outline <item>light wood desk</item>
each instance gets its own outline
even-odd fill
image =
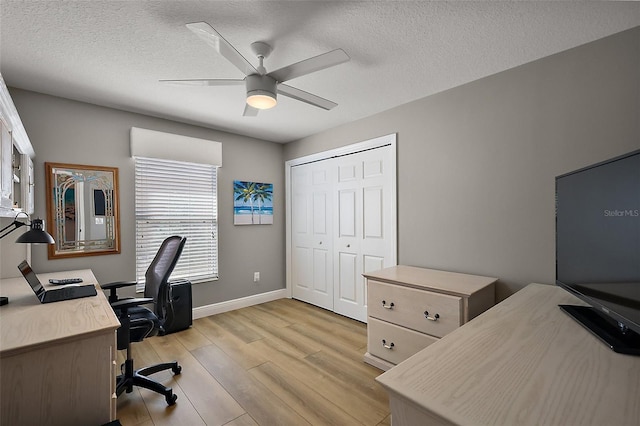
[[[557,304],[584,304],[557,286],[531,284],[509,298],[377,378],[389,393],[393,425],[529,425],[618,425],[640,425],[640,357],[616,354],[558,308]]]
[[[0,280],[0,295],[9,297],[9,305],[0,306],[0,425],[101,425],[115,418],[115,401],[113,397],[115,382],[116,330],[120,325],[103,292],[99,290],[97,296],[44,304],[39,303],[32,290],[23,277]],[[98,283],[91,270],[78,270],[37,275],[45,288],[51,288],[47,279],[78,277],[85,281],[81,284]]]

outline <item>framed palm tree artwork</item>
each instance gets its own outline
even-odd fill
[[[273,224],[273,184],[243,181],[234,180],[234,225]]]

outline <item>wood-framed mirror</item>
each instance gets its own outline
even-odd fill
[[[118,169],[113,167],[94,166],[45,162],[46,184],[47,229],[56,242],[48,247],[48,259],[113,254],[120,254],[120,232],[118,186]]]

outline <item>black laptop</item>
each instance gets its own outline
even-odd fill
[[[22,274],[33,290],[36,296],[41,303],[47,303],[92,296],[96,296],[97,292],[95,287],[93,284],[83,285],[71,285],[60,288],[45,290],[35,273],[25,259],[18,267]]]

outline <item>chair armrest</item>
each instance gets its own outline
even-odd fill
[[[105,284],[100,284],[100,287],[104,290],[109,290],[130,286],[137,284],[137,281],[120,281],[116,282],[113,282]]]
[[[125,310],[129,308],[141,305],[153,303],[153,298],[131,298],[129,299],[124,299],[111,303],[111,307],[114,309],[118,309]]]
[[[119,288],[132,286],[137,284],[137,281],[119,281],[117,282],[113,282],[105,284],[101,284],[100,287],[104,290],[109,290],[110,292],[108,298],[109,303],[113,303],[118,301],[117,289]]]

